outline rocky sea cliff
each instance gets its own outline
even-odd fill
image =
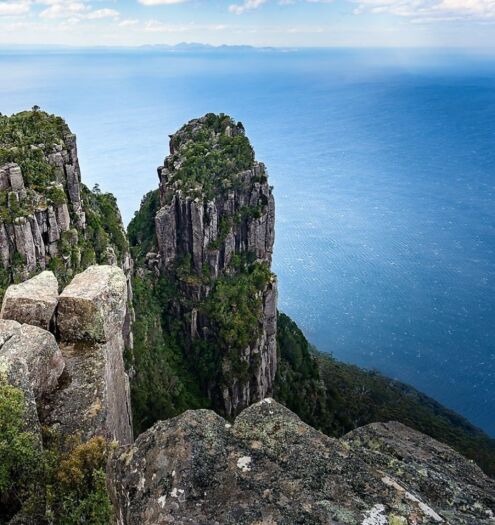
[[[275,205],[265,165],[257,161],[242,124],[227,116],[210,114],[189,122],[170,138],[169,155],[158,169],[159,187],[144,197],[126,235],[114,197],[82,185],[75,138],[63,120],[35,109],[10,117],[0,116],[0,249],[2,310],[0,316],[0,523],[127,524],[345,524],[350,525],[495,524],[495,482],[495,443],[464,419],[407,386],[316,353],[293,321],[277,311],[277,280],[271,269],[275,224]]]

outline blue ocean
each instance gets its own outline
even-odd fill
[[[131,219],[144,193],[158,186],[156,171],[168,151],[168,135],[189,119],[210,112],[225,112],[242,121],[260,159],[266,162],[277,200],[277,224],[274,266],[280,282],[280,309],[295,319],[313,344],[341,360],[379,371],[417,387],[495,436],[495,57],[472,53],[395,50],[343,50],[151,49],[130,50],[3,50],[0,54],[0,112],[7,114],[38,105],[46,111],[63,115],[77,134],[83,179],[90,186],[96,183],[117,196],[126,223]]]

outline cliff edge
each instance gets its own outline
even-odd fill
[[[328,437],[305,424],[294,414],[271,399],[265,399],[243,411],[232,425],[210,410],[189,411],[176,418],[160,422],[138,437],[134,445],[118,450],[110,468],[114,498],[118,505],[117,522],[123,525],[171,524],[232,525],[278,524],[373,525],[489,525],[495,522],[495,483],[483,474],[479,468],[446,446],[399,423],[373,424],[355,431],[339,440]]]

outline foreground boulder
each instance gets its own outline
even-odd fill
[[[40,327],[48,330],[58,302],[58,283],[54,274],[50,271],[44,271],[38,275],[20,284],[9,286],[5,294],[0,315],[0,318],[14,320],[20,323],[26,323]]]
[[[374,429],[366,430],[342,440],[331,439],[303,423],[298,417],[274,401],[267,399],[243,411],[232,426],[213,412],[204,410],[190,411],[170,420],[159,422],[138,438],[133,446],[120,449],[110,466],[110,475],[119,524],[129,525],[160,524],[276,524],[379,525],[468,524],[472,525],[493,524],[495,501],[495,483],[472,464],[436,441],[402,426],[396,433],[374,433],[375,444],[371,447],[353,446],[360,436],[367,436]],[[407,447],[415,462],[408,456],[401,457],[397,451]],[[393,452],[384,445],[387,438],[395,443]],[[437,475],[444,469],[443,479]],[[455,456],[454,464],[448,463]]]
[[[21,359],[26,365],[26,376],[31,386],[34,396],[37,400],[51,393],[57,388],[59,379],[64,369],[65,363],[61,352],[53,334],[39,327],[26,324],[22,325],[15,321],[5,320],[0,320],[0,356],[6,360]]]
[[[129,380],[125,371],[123,358],[124,344],[123,334],[127,307],[127,287],[125,274],[120,268],[108,266],[92,266],[74,278],[60,296],[57,314],[57,332],[61,340],[60,346],[66,365],[65,382],[47,402],[45,408],[44,423],[57,429],[65,436],[77,434],[85,441],[96,435],[102,435],[111,440],[115,439],[122,444],[132,443],[132,431]]]
[[[355,430],[345,436],[345,443],[371,466],[381,470],[384,474],[382,481],[410,500],[414,499],[416,494],[426,494],[432,507],[438,509],[446,523],[495,523],[495,483],[482,474],[479,467],[473,462],[468,460],[446,445],[437,441],[398,422],[374,423]]]

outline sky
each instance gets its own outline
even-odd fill
[[[134,46],[154,44],[176,44],[180,42],[196,42],[217,45],[244,44],[258,46],[303,47],[348,46],[355,47],[432,47],[495,48],[495,0],[0,0],[0,45]]]

